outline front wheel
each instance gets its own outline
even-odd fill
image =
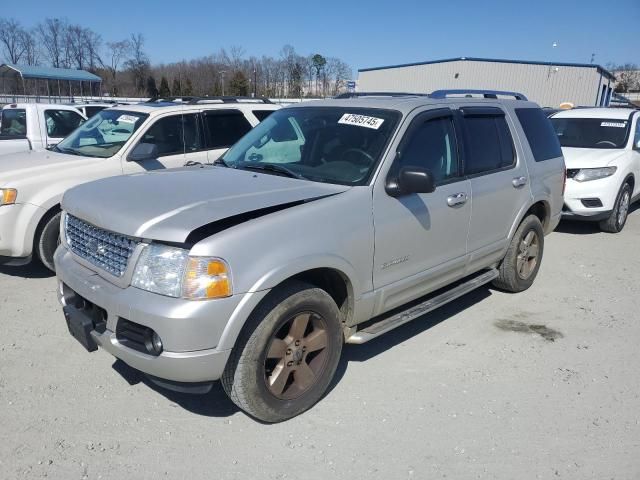
[[[36,249],[38,257],[44,266],[50,270],[55,272],[55,267],[53,258],[56,250],[60,242],[60,225],[61,213],[59,212],[45,219],[42,226],[39,230],[39,235],[36,239]]]
[[[222,378],[223,388],[232,401],[243,410],[259,420],[272,423],[287,420],[307,410],[320,400],[328,388],[337,368],[343,343],[340,311],[331,297],[323,290],[302,282],[293,282],[273,292],[253,313],[248,324],[233,350]]]
[[[499,276],[493,281],[493,285],[500,289],[511,292],[520,292],[530,288],[539,270],[544,248],[544,232],[539,218],[534,215],[529,215],[521,222],[512,239],[506,254],[498,270]]]
[[[619,191],[614,208],[608,218],[599,223],[601,230],[611,233],[619,233],[625,226],[631,201],[631,186],[626,182]]]

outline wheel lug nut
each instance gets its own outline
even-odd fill
[[[286,354],[286,355],[290,355],[292,354],[292,350],[291,349],[287,349]]]
[[[303,346],[302,349],[302,351],[306,351],[306,346]]]
[[[299,346],[300,344],[300,340],[296,340],[295,342],[295,346]]]
[[[294,362],[290,361],[288,363],[287,361],[287,366],[290,367],[294,364],[292,363]]]

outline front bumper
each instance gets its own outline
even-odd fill
[[[14,205],[6,205],[0,206],[0,257],[8,257],[16,260],[14,261],[6,259],[0,263],[22,264],[28,262],[32,253],[35,231],[39,221],[45,212],[41,208],[31,204],[16,204]]]
[[[567,179],[563,212],[563,218],[567,219],[586,220],[598,221],[607,218],[613,210],[621,182],[617,174],[613,176],[596,180],[584,182],[578,182],[572,179]],[[593,200],[599,200],[601,205],[589,207],[582,202],[585,201],[588,203]]]
[[[231,350],[216,348],[227,323],[242,300],[242,295],[208,301],[194,301],[165,297],[132,287],[120,288],[107,281],[91,270],[79,264],[65,247],[61,245],[55,253],[56,272],[59,280],[58,299],[67,310],[75,308],[73,304],[66,305],[70,291],[105,311],[106,325],[102,333],[94,329],[89,334],[96,344],[134,368],[155,377],[178,382],[202,382],[220,379]],[[163,350],[158,356],[144,353],[121,344],[116,334],[118,323],[125,320],[153,329],[162,338]]]

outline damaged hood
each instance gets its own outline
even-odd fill
[[[62,203],[62,208],[71,214],[96,226],[133,237],[171,242],[183,243],[194,230],[234,216],[344,192],[351,187],[308,181],[223,167],[191,167],[185,169],[161,171],[109,178],[88,183],[72,188],[65,193]]]

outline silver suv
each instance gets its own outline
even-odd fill
[[[361,344],[490,282],[500,289],[515,292],[527,289],[536,277],[543,254],[544,236],[557,226],[563,205],[564,163],[556,135],[541,109],[517,93],[514,100],[503,99],[509,92],[438,92],[428,95],[385,95],[307,102],[276,111],[232,147],[216,164],[98,180],[67,191],[63,199],[62,242],[55,255],[61,301],[70,333],[91,352],[99,346],[167,388],[203,392],[219,378],[227,394],[240,408],[264,422],[287,420],[311,407],[321,398],[334,376],[344,342]]]

